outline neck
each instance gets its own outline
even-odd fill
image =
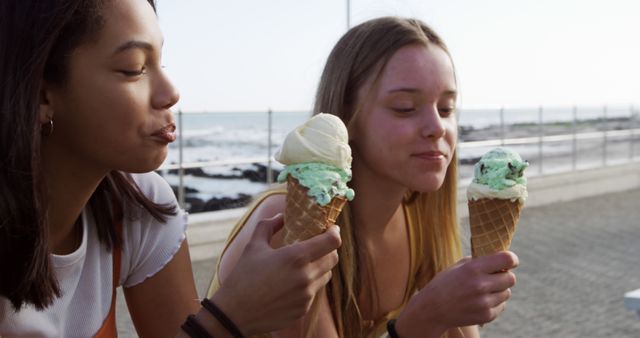
[[[376,175],[371,171],[354,165],[352,185],[356,193],[356,197],[352,203],[354,221],[357,225],[358,232],[364,235],[371,235],[377,237],[383,235],[397,226],[401,226],[397,221],[402,215],[402,201],[406,192],[405,188],[396,183],[385,180]]]
[[[57,152],[51,147],[43,144],[42,156],[44,173],[44,179],[47,189],[46,193],[48,202],[47,209],[49,224],[49,233],[48,242],[51,253],[58,254],[68,254],[76,250],[78,246],[78,229],[74,228],[75,223],[91,196],[106,173],[98,170],[87,170],[87,166],[82,164],[61,152]]]

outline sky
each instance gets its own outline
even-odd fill
[[[640,0],[351,0],[349,20],[351,26],[376,17],[392,15],[420,18],[442,36],[449,48],[456,68],[459,88],[459,107],[464,108],[562,106],[640,105]],[[186,112],[295,111],[311,111],[316,87],[327,57],[333,46],[347,30],[347,0],[231,0],[157,0],[160,25],[165,38],[163,60],[167,72],[181,92],[181,99],[176,108]]]

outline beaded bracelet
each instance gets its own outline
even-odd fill
[[[202,300],[201,305],[209,312],[226,328],[228,332],[232,334],[233,337],[238,338],[244,338],[244,336],[235,324],[231,320],[230,318],[225,315],[223,311],[219,309],[216,305],[207,298]]]
[[[387,331],[389,335],[389,337],[394,338],[400,338],[396,331],[395,327],[396,319],[392,319],[387,322]]]

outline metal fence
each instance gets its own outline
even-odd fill
[[[583,168],[604,166],[635,161],[640,158],[640,148],[635,145],[640,137],[640,124],[638,120],[638,111],[632,106],[623,109],[615,108],[616,114],[610,114],[611,110],[607,105],[596,109],[600,111],[594,114],[594,108],[588,108],[591,114],[584,118],[579,118],[580,107],[563,108],[570,111],[570,118],[554,118],[551,113],[559,111],[542,107],[528,109],[537,111],[537,121],[508,123],[509,114],[516,114],[524,109],[515,110],[495,109],[499,120],[487,127],[497,131],[497,138],[459,142],[458,147],[460,153],[474,149],[479,152],[498,146],[507,146],[512,147],[527,146],[530,153],[533,147],[537,147],[537,154],[528,157],[534,168],[529,171],[529,175],[540,175],[551,172],[578,170]],[[273,183],[272,164],[272,111],[268,110],[268,128],[267,151],[264,157],[237,158],[220,161],[183,162],[183,147],[182,112],[178,112],[178,122],[179,128],[178,141],[179,163],[162,165],[158,170],[177,170],[179,178],[178,193],[179,203],[184,207],[185,195],[184,175],[185,169],[261,163],[267,166],[267,183]],[[589,158],[586,165],[578,165],[580,153],[587,154]],[[545,150],[549,147],[555,147],[559,145],[571,150],[561,152]],[[527,136],[509,137],[517,133],[519,127]],[[580,145],[588,148],[581,151]],[[473,111],[462,110],[465,113]]]

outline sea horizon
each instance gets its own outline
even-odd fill
[[[178,125],[178,140],[170,145],[169,154],[163,166],[179,163],[181,146],[183,163],[213,162],[217,161],[238,162],[261,158],[265,160],[239,164],[231,164],[192,170],[183,178],[187,199],[206,202],[213,199],[219,200],[223,204],[230,201],[245,200],[267,188],[265,167],[269,152],[273,154],[279,148],[287,133],[310,117],[311,111],[272,111],[271,134],[268,129],[269,113],[265,112],[189,112],[176,117],[177,124],[182,120],[182,130]],[[459,116],[460,142],[496,139],[539,136],[541,131],[539,124],[540,118],[540,107],[515,109],[461,110]],[[638,112],[630,107],[607,107],[605,111],[603,107],[580,107],[574,112],[574,107],[560,108],[542,108],[543,136],[573,133],[574,128],[577,133],[640,127]],[[544,145],[545,158],[557,158],[544,166],[546,171],[566,167],[567,163],[564,159],[573,152],[573,142],[556,142]],[[469,180],[472,173],[471,164],[492,146],[459,149],[460,169],[460,180]],[[529,171],[534,174],[538,171],[540,144],[507,145],[519,152],[524,159],[533,163]],[[581,159],[580,166],[599,161],[602,156],[593,156],[594,153],[603,152],[600,142],[586,140],[578,144],[582,159],[588,153],[591,160]],[[159,170],[172,186],[179,185],[179,177],[175,171]],[[628,146],[620,146],[621,150],[615,150],[612,143],[606,151],[623,154],[616,157],[624,157],[625,148],[633,147],[633,142]],[[282,169],[282,165],[272,160],[272,168],[276,171]],[[267,147],[271,136],[271,148]]]

